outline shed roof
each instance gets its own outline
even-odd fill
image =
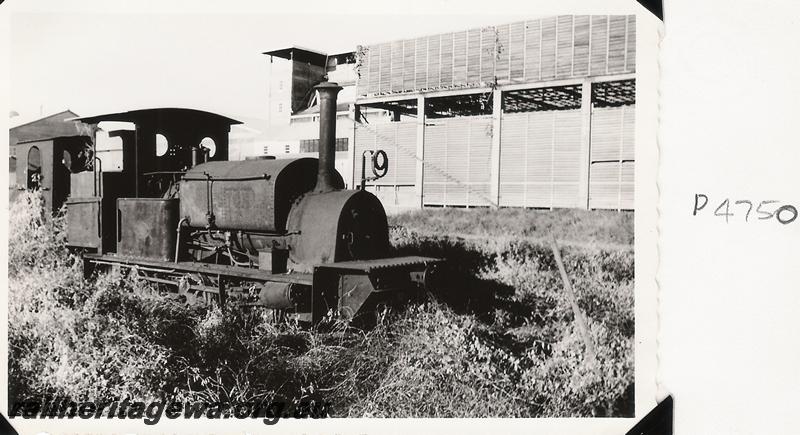
[[[17,144],[23,144],[39,142],[61,140],[59,139],[64,139],[77,140],[75,139],[91,140],[91,137],[84,135],[73,135],[69,136],[57,136],[40,138],[24,140],[18,141]]]
[[[69,118],[78,116],[76,113],[68,109],[66,109],[44,115],[22,116],[14,116],[10,118],[10,129],[14,129],[23,126],[31,124],[38,121],[49,120],[47,119],[58,117]]]
[[[281,58],[303,62],[308,62],[320,66],[325,66],[326,64],[327,54],[326,53],[295,46],[290,47],[263,52],[262,54],[279,57]]]

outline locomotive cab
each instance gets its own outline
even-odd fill
[[[230,126],[241,122],[219,115],[199,110],[180,108],[155,108],[75,118],[71,119],[93,126],[92,131],[96,133],[98,124],[102,122],[123,122],[135,124],[135,131],[120,130],[109,133],[122,140],[122,172],[105,171],[99,161],[91,161],[90,170],[71,174],[70,195],[66,202],[68,225],[68,245],[86,252],[105,253],[117,251],[124,232],[127,238],[146,238],[149,234],[140,230],[128,235],[119,222],[139,199],[153,199],[150,201],[138,201],[143,209],[157,205],[157,199],[176,198],[175,183],[187,169],[201,160],[224,161],[228,159],[228,134]],[[204,143],[214,142],[215,155],[202,152]],[[158,138],[166,140],[166,146],[162,153],[158,151]],[[120,199],[127,199],[122,210],[117,206]],[[151,211],[141,210],[140,215],[148,215]],[[156,235],[151,233],[150,238],[155,239]]]

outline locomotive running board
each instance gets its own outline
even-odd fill
[[[302,303],[303,309],[294,313],[297,320],[316,324],[332,313],[355,323],[368,323],[380,306],[401,306],[435,286],[432,282],[435,276],[435,269],[445,261],[435,258],[414,256],[321,264],[314,267],[313,274],[301,273],[273,274],[268,271],[223,265],[189,262],[172,262],[113,254],[83,254],[84,272],[88,277],[96,266],[113,266],[149,272],[157,272],[169,274],[196,273],[221,277],[278,283],[297,284],[310,287],[310,303]],[[202,288],[204,292],[217,293],[223,298],[221,290]],[[167,282],[156,278],[149,278],[158,282]]]
[[[381,305],[392,306],[399,306],[429,289],[432,276],[436,267],[443,263],[442,259],[414,256],[381,259],[340,262],[316,265],[314,269],[311,323],[317,323],[333,309],[342,318],[353,321],[365,314],[374,313]]]
[[[124,267],[136,267],[141,269],[150,268],[165,272],[177,272],[184,273],[189,272],[233,278],[250,279],[262,281],[267,281],[293,283],[307,285],[312,285],[313,280],[311,274],[300,273],[280,274],[273,274],[268,271],[252,268],[247,268],[224,265],[192,262],[170,262],[111,254],[84,254],[84,261],[96,264],[116,265]],[[91,273],[91,269],[84,266],[85,273]]]

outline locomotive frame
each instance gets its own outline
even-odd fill
[[[91,125],[107,120],[133,122],[136,132],[114,132],[123,139],[123,172],[105,173],[99,168],[71,174],[71,193],[67,201],[67,235],[69,247],[81,253],[87,278],[99,269],[124,268],[166,289],[174,297],[192,303],[233,303],[270,308],[279,316],[314,324],[333,314],[352,322],[368,322],[379,307],[401,305],[429,290],[442,260],[428,257],[391,257],[386,214],[378,198],[364,190],[345,190],[341,175],[334,169],[336,97],[341,88],[337,84],[325,82],[316,86],[320,99],[320,125],[319,158],[228,161],[227,133],[238,121],[215,114],[187,109],[151,109],[75,119]],[[170,147],[162,158],[155,156],[156,133],[170,138]],[[217,143],[214,156],[199,144],[206,137]]]

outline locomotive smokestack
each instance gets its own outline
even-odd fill
[[[326,192],[335,190],[335,151],[336,129],[337,95],[342,88],[335,83],[329,82],[324,82],[314,87],[319,93],[320,123],[319,146],[319,161],[317,181],[315,189],[315,192]]]

